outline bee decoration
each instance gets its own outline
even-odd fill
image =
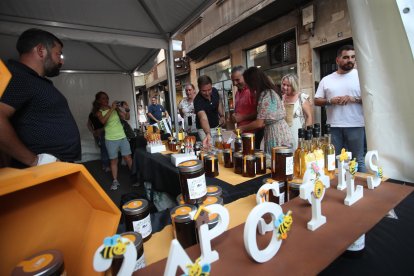
[[[358,170],[358,163],[357,163],[355,158],[349,162],[349,171],[351,174],[353,179],[355,176],[355,174]]]
[[[383,177],[383,171],[382,167],[379,167],[378,169],[377,176],[382,179]]]
[[[313,194],[315,197],[316,198],[318,199],[322,197],[325,187],[323,183],[320,179],[317,179],[315,182]]]
[[[320,174],[319,170],[320,170],[319,166],[315,163],[317,162],[313,162],[312,164],[311,162],[311,167],[313,171],[315,174],[315,175],[319,176]]]
[[[276,221],[274,223],[276,229],[277,227],[279,233],[278,240],[282,239],[282,240],[286,239],[293,223],[292,212],[289,210],[286,214],[286,215],[282,213]]]
[[[120,235],[113,235],[115,236],[105,238],[104,241],[104,247],[102,251],[101,252],[102,257],[105,259],[111,259],[115,257],[113,256],[119,256],[123,255],[126,251],[126,246],[130,243],[128,242],[122,242],[121,237]]]
[[[183,276],[209,276],[210,274],[211,268],[210,264],[206,264],[202,266],[200,264],[200,258],[198,258],[195,263],[187,265],[186,267],[188,268],[188,274],[183,274]]]
[[[348,154],[346,152],[345,148],[342,148],[341,153],[339,157],[340,162],[342,162],[348,160]]]

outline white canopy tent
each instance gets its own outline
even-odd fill
[[[101,90],[109,92],[110,100],[125,100],[135,105],[135,95],[133,79],[133,71],[147,72],[154,64],[155,58],[161,48],[167,50],[167,58],[170,104],[171,112],[176,118],[174,68],[172,50],[172,38],[181,30],[197,19],[204,10],[212,4],[215,0],[121,0],[117,1],[105,0],[94,1],[90,0],[74,0],[70,1],[58,0],[21,0],[17,1],[5,0],[0,2],[0,56],[1,60],[17,59],[18,55],[15,46],[18,36],[25,30],[31,28],[39,28],[52,32],[64,42],[64,64],[61,75],[53,80],[56,85],[68,99],[70,107],[74,115],[81,133],[83,155],[82,160],[84,161],[96,158],[97,150],[94,146],[92,138],[86,127],[86,122],[95,93]],[[135,119],[130,121],[131,125],[136,126],[136,108],[130,109],[134,111],[130,116]]]

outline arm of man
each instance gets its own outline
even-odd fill
[[[203,146],[208,148],[212,141],[211,140],[211,133],[208,118],[206,113],[202,110],[197,113],[197,115],[198,117],[202,128],[205,134],[206,134],[206,138],[203,141]]]
[[[153,114],[149,112],[147,113],[148,117],[149,117],[156,122],[158,122],[158,120],[152,115]]]
[[[166,118],[169,118],[169,112],[168,114],[167,110],[164,109],[164,113]]]
[[[0,150],[4,152],[10,156],[28,166],[33,166],[37,165],[37,155],[28,149],[21,141],[17,135],[13,127],[10,122],[10,119],[15,112],[14,108],[4,103],[0,103],[0,129],[2,130],[2,134],[0,136]]]
[[[359,97],[355,97],[347,95],[346,96],[342,96],[340,99],[340,100],[339,104],[341,105],[345,105],[349,103],[353,103],[362,104],[362,99]]]
[[[220,98],[218,108],[219,121],[219,125],[221,126],[224,125],[225,121],[224,114],[224,109],[223,104]]]
[[[234,113],[234,118],[236,123],[243,121],[251,120],[256,119],[257,115],[257,112],[254,112],[254,113],[243,115],[238,113]]]
[[[302,108],[306,118],[305,125],[308,126],[313,124],[313,119],[312,115],[313,113],[313,109],[312,104],[308,101],[304,101],[302,105]]]

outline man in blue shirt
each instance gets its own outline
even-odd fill
[[[152,124],[158,123],[162,118],[163,112],[165,113],[165,117],[168,118],[169,117],[168,113],[163,106],[158,104],[157,102],[157,98],[156,97],[152,97],[151,99],[151,103],[152,103],[148,108],[148,112],[147,114],[149,118],[149,123]]]
[[[18,61],[9,61],[7,65],[12,74],[12,78],[0,100],[0,150],[11,156],[13,160],[12,166],[16,167],[35,166],[46,162],[45,159],[73,162],[81,159],[81,151],[80,134],[66,99],[47,77],[53,77],[58,75],[63,64],[62,53],[63,44],[57,37],[50,33],[39,29],[29,29],[19,37],[16,47],[20,56]]]

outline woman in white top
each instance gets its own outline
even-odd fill
[[[288,74],[283,76],[281,80],[281,88],[283,96],[283,102],[285,107],[286,113],[286,121],[290,127],[293,138],[293,149],[295,150],[298,145],[298,128],[305,128],[309,125],[312,125],[313,121],[312,119],[313,107],[307,94],[298,91],[298,77],[294,74]]]
[[[190,83],[189,83],[185,85],[185,92],[187,97],[182,99],[182,100],[179,104],[179,110],[180,114],[184,120],[184,128],[187,133],[192,134],[197,133],[196,122],[196,116],[194,112],[194,106],[193,101],[197,93],[196,93],[194,85]]]

